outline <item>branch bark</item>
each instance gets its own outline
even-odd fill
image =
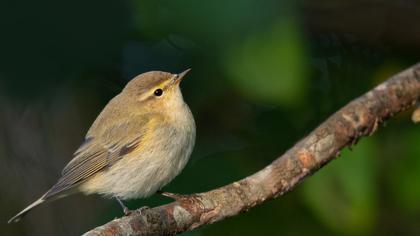
[[[334,114],[312,132],[284,154],[263,169],[248,177],[225,186],[207,192],[185,196],[169,204],[136,212],[131,215],[114,220],[104,225],[87,232],[84,236],[121,235],[171,235],[198,228],[198,227],[220,221],[228,217],[234,216],[268,200],[275,198],[291,190],[304,179],[338,156],[343,148],[354,145],[361,137],[368,136],[374,133],[382,122],[395,114],[407,109],[420,101],[420,63],[394,76],[367,93],[351,102]]]

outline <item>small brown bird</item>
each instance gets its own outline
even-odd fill
[[[155,193],[177,176],[185,166],[193,149],[195,138],[195,123],[189,108],[183,99],[179,86],[181,81],[190,69],[179,74],[173,74],[165,72],[155,71],[145,73],[138,76],[129,82],[120,94],[113,98],[106,106],[97,118],[87,133],[84,143],[75,152],[72,160],[64,167],[61,177],[55,185],[36,201],[10,219],[9,223],[18,221],[29,211],[40,204],[61,198],[73,193],[80,192],[87,194],[97,193],[109,197],[116,198],[127,214],[129,210],[123,205],[122,200],[147,197]]]

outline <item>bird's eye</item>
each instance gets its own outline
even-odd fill
[[[161,89],[157,89],[154,91],[154,95],[157,96],[161,96],[163,94],[163,90]]]

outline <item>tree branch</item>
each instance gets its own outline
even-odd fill
[[[419,63],[384,82],[364,95],[354,100],[334,114],[311,133],[292,148],[265,168],[250,176],[234,183],[203,193],[189,195],[169,204],[136,212],[129,216],[114,220],[104,225],[87,232],[84,236],[115,235],[171,235],[194,229],[204,225],[213,223],[238,214],[266,201],[277,197],[291,190],[305,178],[339,155],[341,149],[355,144],[359,138],[370,135],[376,131],[380,123],[397,113],[407,109],[420,100],[420,63]]]

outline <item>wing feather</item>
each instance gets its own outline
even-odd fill
[[[87,135],[84,142],[74,154],[74,158],[64,167],[61,178],[58,181],[47,193],[43,198],[46,199],[56,196],[82,183],[95,174],[111,166],[124,156],[132,152],[142,145],[147,127],[147,123],[151,121],[150,117],[142,117],[142,119],[129,119],[125,122],[119,122],[118,125],[105,129],[96,136],[93,132]]]

